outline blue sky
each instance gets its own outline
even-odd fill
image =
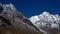
[[[29,17],[43,13],[45,11],[50,12],[52,14],[56,14],[60,15],[60,0],[0,0],[1,3],[6,4],[12,3],[17,9],[18,10],[24,14],[25,16],[29,18]]]

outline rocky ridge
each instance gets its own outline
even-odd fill
[[[11,4],[1,4],[0,2],[0,34],[42,34],[44,33],[37,31],[40,29],[38,29],[33,25],[29,19],[28,19],[20,12]]]

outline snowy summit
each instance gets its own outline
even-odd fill
[[[39,28],[43,26],[43,27],[54,28],[59,28],[60,26],[60,16],[56,14],[57,15],[53,15],[47,12],[43,12],[43,13],[39,15],[33,16],[30,18],[28,19],[38,28]]]

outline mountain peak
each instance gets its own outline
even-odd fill
[[[43,14],[50,14],[47,12],[43,12]]]
[[[51,14],[48,12],[43,12],[43,13],[39,15],[42,15],[49,16]]]
[[[53,22],[59,23],[60,22],[59,19],[60,21],[60,16],[56,14],[57,15],[53,15],[47,12],[43,12],[43,13],[39,15],[33,16],[30,18],[29,18],[31,22],[34,22],[35,22],[35,23],[39,21],[40,22],[46,23],[44,22],[49,23],[55,23]],[[35,20],[36,21],[34,21],[34,20]]]
[[[42,14],[39,15],[33,16],[31,18],[28,19],[31,21],[37,28],[40,29],[41,32],[41,28],[44,29],[45,27],[48,27],[45,29],[46,30],[46,29],[49,28],[49,29],[55,29],[56,28],[56,29],[60,29],[60,16],[57,14],[55,15],[50,14],[49,12],[44,12]],[[42,30],[44,32],[46,33],[45,31]],[[43,27],[43,28],[42,28]]]
[[[36,28],[31,22],[31,21],[26,18],[25,17],[23,14],[16,9],[15,8],[12,4],[0,4],[0,34],[44,34],[39,31],[37,30],[40,30]]]

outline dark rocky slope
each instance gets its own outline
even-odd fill
[[[15,7],[11,4],[7,5],[8,4],[1,4],[0,2],[0,34],[42,34],[44,33],[37,31],[40,29],[38,29],[25,17],[21,12],[17,11]]]

